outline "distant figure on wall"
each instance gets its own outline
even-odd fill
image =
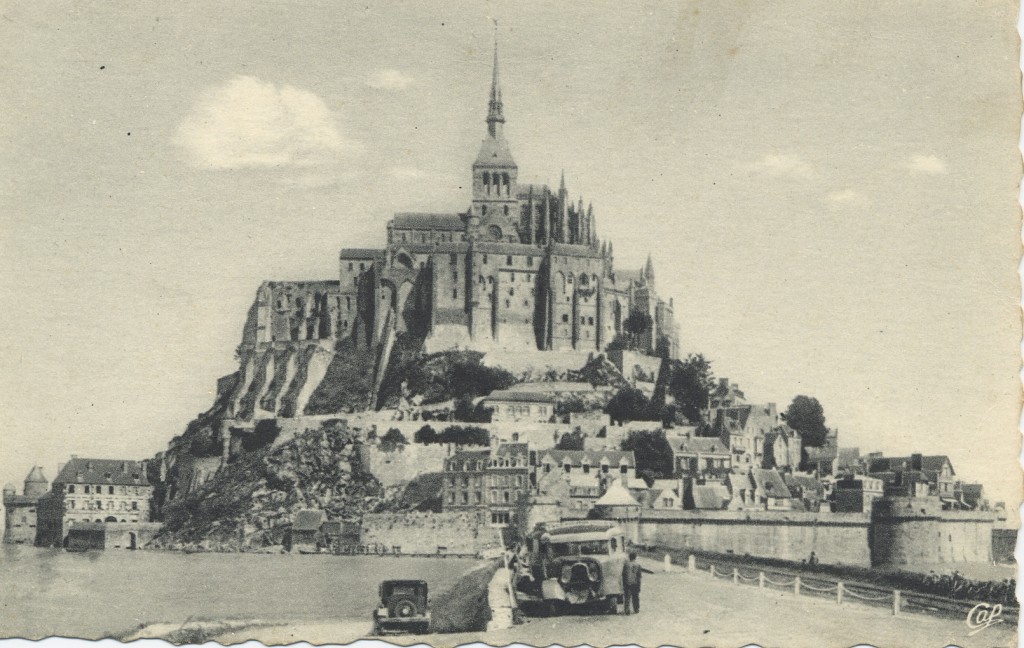
[[[812,551],[808,560],[808,564],[812,566],[816,565],[820,562],[819,561],[814,551]]]
[[[634,551],[629,553],[629,561],[624,564],[622,577],[623,581],[623,592],[624,614],[628,615],[631,614],[631,604],[633,611],[639,613],[640,609],[640,596],[642,573],[652,573],[654,572],[642,567],[637,561],[637,553]]]

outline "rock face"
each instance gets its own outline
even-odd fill
[[[278,445],[271,443],[241,454],[233,461],[228,463],[194,490],[164,505],[165,530],[153,544],[169,548],[198,547],[227,550],[249,550],[280,544],[284,527],[300,509],[322,509],[332,519],[359,520],[364,512],[378,508],[384,499],[384,489],[362,466],[359,436],[348,429],[344,422],[335,419],[326,421]]]

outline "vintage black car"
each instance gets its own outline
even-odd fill
[[[373,611],[374,627],[374,634],[408,633],[423,634],[429,632],[430,616],[428,604],[428,584],[421,580],[386,580],[379,585],[380,606]]]

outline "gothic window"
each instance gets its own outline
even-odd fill
[[[403,232],[401,235],[401,240],[403,243],[407,242],[407,238],[406,233]]]
[[[485,252],[482,257],[482,262],[483,264],[487,264],[488,262],[488,256]]]
[[[564,323],[568,323],[568,314],[563,314],[562,317],[562,322]]]
[[[347,296],[346,297],[346,309],[349,310],[351,309],[351,297]]]
[[[458,289],[456,288],[454,288],[452,292],[452,297],[454,298],[458,298]]]
[[[514,288],[509,288],[509,294],[510,296],[514,296]]]
[[[494,240],[501,240],[502,236],[502,231],[500,227],[496,225],[489,225],[488,230],[489,236]]]
[[[349,326],[349,322],[348,320],[344,320],[343,323],[343,328],[347,329]]]
[[[581,274],[579,279],[579,283],[581,287],[587,287],[589,284],[589,278],[587,274]]]
[[[493,285],[494,281],[493,277],[489,276],[488,275],[487,280],[488,285]]]
[[[490,194],[490,173],[484,172],[482,177],[486,193]]]
[[[504,215],[507,216],[509,213],[509,208],[506,204],[503,208]]]
[[[594,318],[592,317],[588,317],[588,325],[593,325],[594,323]]]
[[[502,174],[502,179],[504,188],[505,196],[510,195],[510,179],[508,173]]]
[[[450,256],[449,261],[451,265],[457,265],[458,261],[456,253],[451,253]]]
[[[569,284],[573,284],[574,280],[574,274],[570,272],[567,276],[567,283]]]
[[[453,270],[453,281],[458,281],[458,272],[457,270]]]
[[[354,267],[354,264],[351,262],[350,261],[347,265],[348,271],[353,271]]]
[[[512,256],[510,255],[506,257],[506,265],[507,265],[511,266],[513,263]]]

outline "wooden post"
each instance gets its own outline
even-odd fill
[[[711,564],[710,567],[710,573],[713,578],[715,575],[715,568],[714,564]]]
[[[837,582],[837,589],[836,593],[837,599],[837,604],[842,604],[843,601],[844,587],[842,582]]]
[[[733,580],[734,584],[739,584],[739,577],[738,568],[734,568],[732,576],[733,576]]]
[[[893,616],[900,616],[901,606],[901,590],[893,590]]]
[[[696,571],[696,561],[694,555],[688,555],[688,571],[692,573]]]
[[[799,576],[795,576],[794,579],[794,594],[798,596],[800,595],[800,587],[801,583],[800,578]]]
[[[764,588],[765,586],[765,575],[763,571],[762,571],[760,572],[759,573],[759,588]]]
[[[664,572],[672,572],[672,560],[670,555],[667,552],[664,557]]]

